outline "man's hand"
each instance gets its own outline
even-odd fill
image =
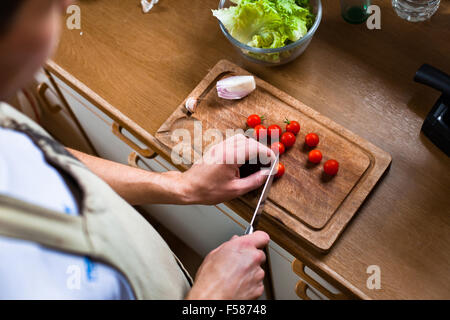
[[[202,159],[196,163],[187,171],[182,174],[181,179],[181,183],[184,187],[184,192],[185,202],[191,204],[215,204],[235,198],[257,188],[262,185],[267,178],[267,172],[262,170],[244,178],[240,178],[239,173],[239,168],[248,160],[258,157],[268,162],[275,159],[275,155],[271,149],[253,139],[249,139],[240,133],[214,146],[206,152]]]
[[[263,280],[264,278],[264,271],[260,265],[265,262],[266,257],[262,250],[269,242],[270,238],[265,232],[257,231],[255,233],[241,237],[235,236],[230,240],[208,254],[197,273],[195,282],[193,287],[185,299],[198,300],[212,299],[215,300],[246,300],[259,298],[263,294],[264,290]]]

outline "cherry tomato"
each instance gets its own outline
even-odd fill
[[[273,139],[280,139],[281,135],[282,135],[282,131],[281,127],[275,124],[271,125],[270,125],[267,130],[268,130],[268,135]]]
[[[254,135],[257,140],[264,139],[267,137],[267,130],[265,126],[261,125],[256,125],[254,129]]]
[[[283,143],[279,142],[274,142],[271,146],[272,151],[276,154],[282,155],[285,151],[285,147]]]
[[[277,166],[277,171],[274,177],[277,178],[279,178],[284,175],[285,171],[285,167],[280,161]]]
[[[292,147],[295,143],[296,139],[294,134],[291,132],[286,132],[284,133],[283,133],[280,140],[287,148]]]
[[[300,124],[296,121],[290,121],[287,119],[285,120],[286,126],[286,131],[289,132],[294,133],[292,134],[297,135],[300,130]]]
[[[308,133],[305,138],[305,142],[309,147],[313,147],[317,146],[319,142],[319,138],[317,134],[313,133]]]
[[[247,121],[247,125],[252,128],[256,127],[256,126],[261,124],[264,119],[264,116],[259,117],[261,116],[255,114],[251,114],[253,115],[248,116]]]
[[[308,157],[310,162],[315,163],[320,163],[322,159],[322,153],[318,150],[313,150],[309,152],[309,156]]]
[[[336,175],[339,169],[339,165],[338,161],[334,160],[335,159],[331,159],[325,162],[323,167],[325,173],[332,176]]]

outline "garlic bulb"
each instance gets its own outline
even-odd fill
[[[221,80],[217,82],[216,86],[219,97],[226,99],[240,99],[246,96],[252,92],[256,87],[255,80],[253,76],[233,76]]]
[[[198,103],[198,100],[192,97],[190,97],[186,100],[185,105],[186,108],[189,112],[194,113],[195,111],[195,109]]]
[[[142,9],[144,13],[148,13],[159,0],[141,0],[141,3]]]

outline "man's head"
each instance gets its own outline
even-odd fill
[[[27,83],[34,74],[51,55],[56,47],[58,41],[60,30],[61,15],[73,0],[0,0],[0,100],[6,99]]]

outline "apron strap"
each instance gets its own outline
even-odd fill
[[[56,249],[89,256],[93,254],[93,247],[88,237],[84,223],[84,219],[81,217],[72,216],[33,205],[20,200],[3,195],[0,195],[0,235],[8,237],[31,241]]]

